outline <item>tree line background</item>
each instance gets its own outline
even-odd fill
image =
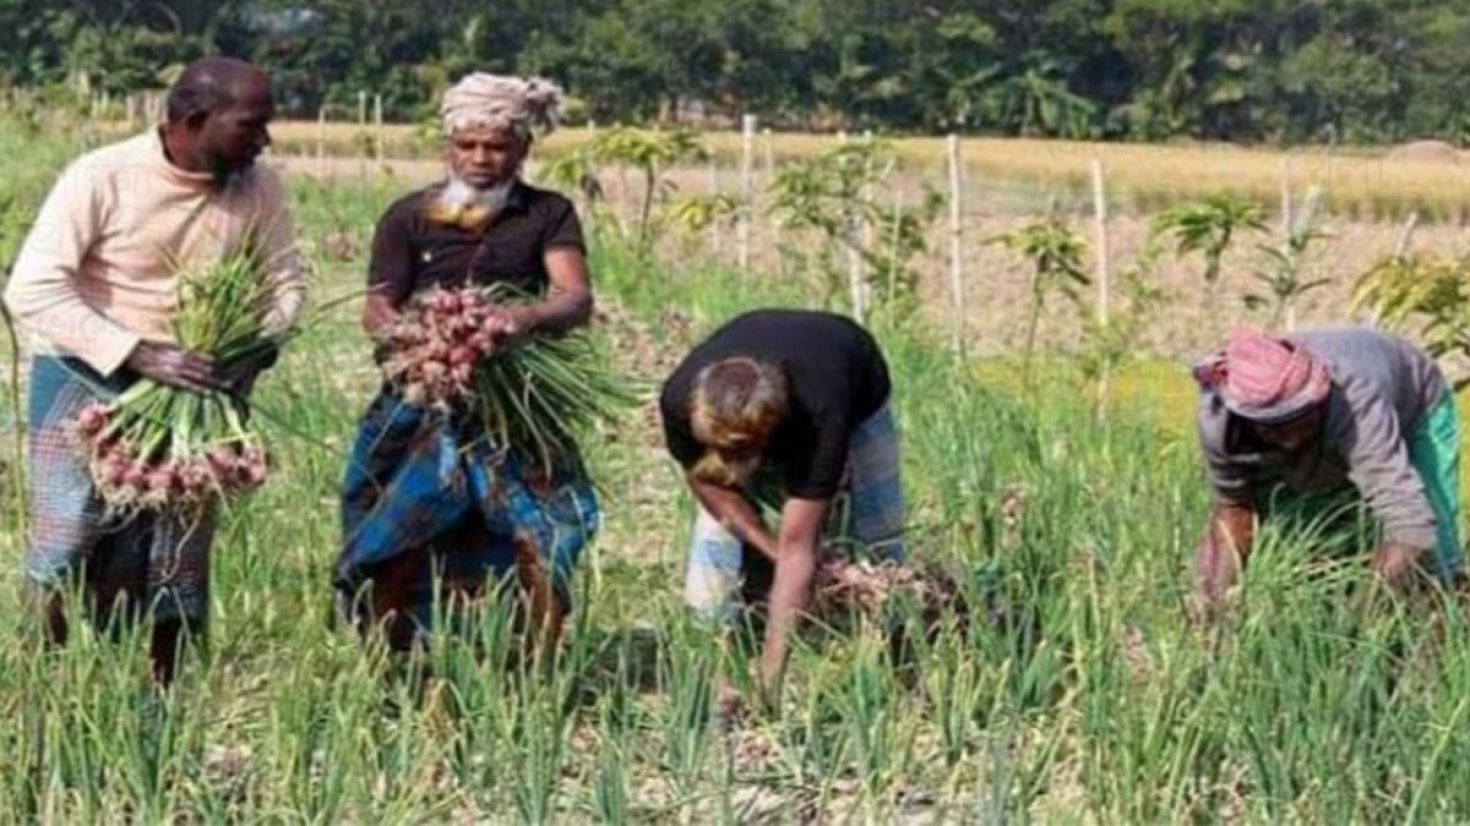
[[[201,54],[223,52],[253,59],[273,71],[286,114],[313,117],[322,104],[354,109],[360,90],[380,94],[391,119],[414,120],[429,116],[435,94],[459,74],[475,69],[545,74],[566,84],[579,115],[605,121],[719,121],[758,111],[766,124],[799,129],[863,129],[1148,140],[1187,138],[1240,141],[1373,143],[1434,136],[1458,142],[1470,134],[1470,109],[1463,85],[1470,72],[1470,0],[717,0],[0,0],[0,85],[126,93],[165,87],[182,65]]]

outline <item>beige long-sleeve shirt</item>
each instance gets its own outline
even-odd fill
[[[218,188],[210,175],[184,171],[168,161],[157,129],[94,151],[73,162],[58,180],[41,209],[17,259],[4,295],[5,303],[29,333],[34,352],[77,356],[103,375],[109,375],[125,362],[140,340],[172,343],[171,320],[175,309],[178,272],[227,256],[255,232],[275,300],[265,326],[276,333],[292,325],[305,301],[306,273],[297,253],[283,186],[273,172],[260,163]]]

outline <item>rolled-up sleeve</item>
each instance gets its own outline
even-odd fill
[[[98,238],[105,230],[109,203],[104,179],[84,162],[76,162],[64,172],[48,195],[19,253],[3,298],[12,315],[33,335],[52,346],[77,357],[105,376],[110,375],[128,359],[141,337],[96,311],[83,297],[76,284],[80,268]]]
[[[1436,544],[1436,518],[1421,478],[1411,463],[1398,418],[1392,406],[1379,396],[1350,401],[1352,415],[1338,439],[1349,465],[1349,478],[1382,523],[1385,540],[1413,548],[1430,549]]]

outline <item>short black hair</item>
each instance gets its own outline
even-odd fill
[[[169,91],[166,102],[166,115],[169,122],[173,123],[182,121],[197,113],[211,113],[235,103],[242,81],[263,75],[260,68],[246,61],[223,56],[211,56],[196,61],[187,67]]]

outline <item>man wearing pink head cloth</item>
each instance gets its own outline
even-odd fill
[[[1458,472],[1459,426],[1452,393],[1433,359],[1407,341],[1366,328],[1310,330],[1279,339],[1252,332],[1236,332],[1225,350],[1194,368],[1202,393],[1198,416],[1199,436],[1216,502],[1197,558],[1201,592],[1207,606],[1216,606],[1236,580],[1250,555],[1257,516],[1285,499],[1351,490],[1363,499],[1382,526],[1382,541],[1372,561],[1373,569],[1390,584],[1401,584],[1422,566],[1447,581],[1460,577],[1462,558],[1458,529]]]

